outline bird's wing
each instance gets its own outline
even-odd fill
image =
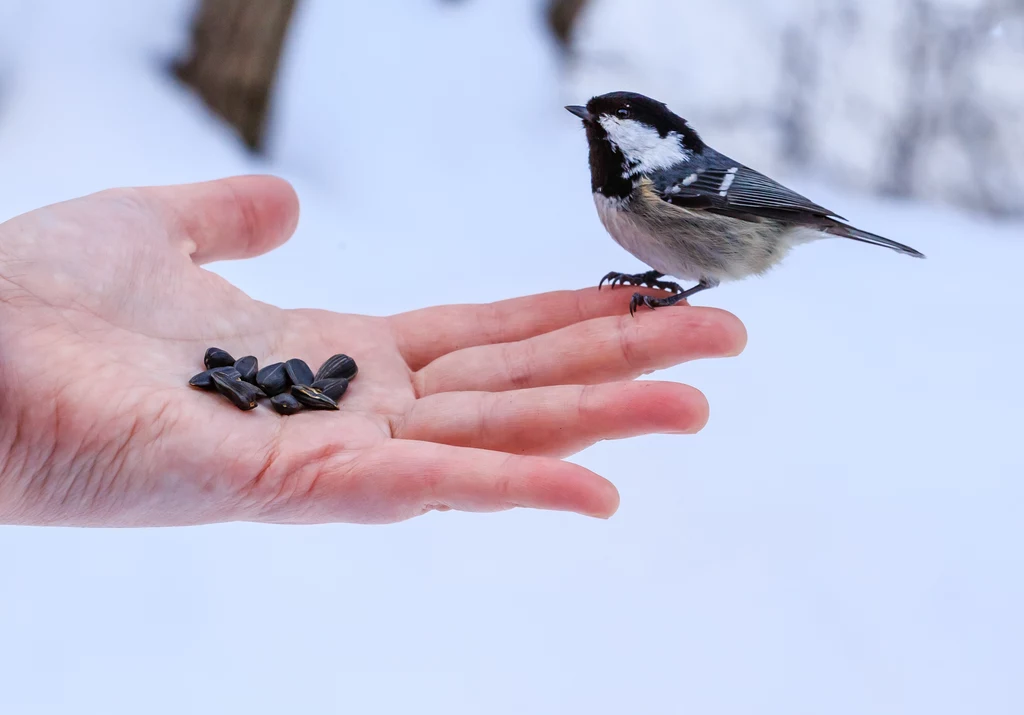
[[[665,201],[684,208],[707,210],[745,220],[778,219],[824,219],[841,217],[762,174],[720,155],[716,160],[706,163],[695,162],[689,166],[666,170],[651,177],[655,191]]]

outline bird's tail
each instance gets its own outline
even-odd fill
[[[880,236],[837,222],[829,227],[828,232],[835,235],[870,244],[889,248],[903,254],[919,258],[925,258],[924,254],[910,247]]]

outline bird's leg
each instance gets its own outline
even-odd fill
[[[599,284],[599,291],[605,282],[609,282],[611,286],[628,285],[645,286],[668,291],[674,293],[682,293],[682,288],[678,283],[658,280],[665,274],[652,270],[641,274],[628,274],[617,272],[610,272],[602,278]]]
[[[632,316],[640,305],[644,305],[652,309],[674,305],[701,291],[716,287],[720,282],[708,279],[703,279],[699,284],[687,290],[666,298],[655,298],[638,293],[633,294],[630,304],[630,313]]]

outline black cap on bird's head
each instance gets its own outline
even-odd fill
[[[617,91],[593,97],[585,106],[567,106],[566,109],[584,121],[584,126],[607,130],[607,122],[611,120],[621,122],[634,121],[654,128],[662,138],[673,132],[681,137],[684,145],[692,151],[700,151],[704,145],[699,136],[685,120],[674,113],[663,103],[638,93],[621,91]]]
[[[594,97],[585,106],[570,106],[565,108],[583,121],[590,150],[590,164],[593,189],[609,196],[625,197],[631,192],[634,180],[653,172],[679,165],[695,154],[704,151],[705,145],[686,121],[669,110],[665,104],[640,94],[629,92],[614,92]]]

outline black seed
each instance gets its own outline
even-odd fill
[[[225,396],[238,408],[245,411],[253,409],[257,406],[258,395],[261,391],[255,387],[238,379],[234,379],[223,372],[213,372],[213,381],[218,392]]]
[[[256,357],[252,356],[246,356],[238,359],[234,364],[234,368],[241,374],[241,379],[249,383],[255,384],[258,371],[258,362]]]
[[[190,386],[206,390],[216,390],[213,380],[212,372],[208,370],[193,376],[189,381]]]
[[[219,348],[211,347],[206,352],[204,358],[204,364],[208,370],[219,367],[228,367],[234,365],[235,359],[227,352]]]
[[[345,393],[348,387],[349,381],[344,378],[338,378],[334,379],[328,379],[316,381],[312,384],[313,388],[318,390],[336,402],[338,402]]]
[[[312,409],[331,410],[339,410],[338,405],[334,400],[310,386],[298,385],[293,385],[291,389],[291,394],[300,402],[307,407]]]
[[[333,356],[324,362],[315,375],[314,381],[318,381],[330,379],[343,378],[350,380],[356,376],[357,372],[357,366],[354,360],[349,356],[342,354],[338,354]]]
[[[190,379],[189,384],[194,387],[212,391],[216,389],[212,376],[216,373],[222,374],[229,379],[236,380],[240,380],[241,376],[234,367],[219,367],[199,373]]]
[[[271,404],[274,410],[280,414],[285,415],[290,415],[298,413],[303,409],[303,405],[294,397],[290,394],[285,393],[274,396],[271,400]]]
[[[259,370],[256,376],[256,383],[268,396],[275,396],[287,392],[290,384],[284,363],[277,363],[266,366]]]
[[[297,358],[293,358],[285,363],[287,373],[292,385],[296,385],[309,386],[314,380],[313,372],[303,360]]]

